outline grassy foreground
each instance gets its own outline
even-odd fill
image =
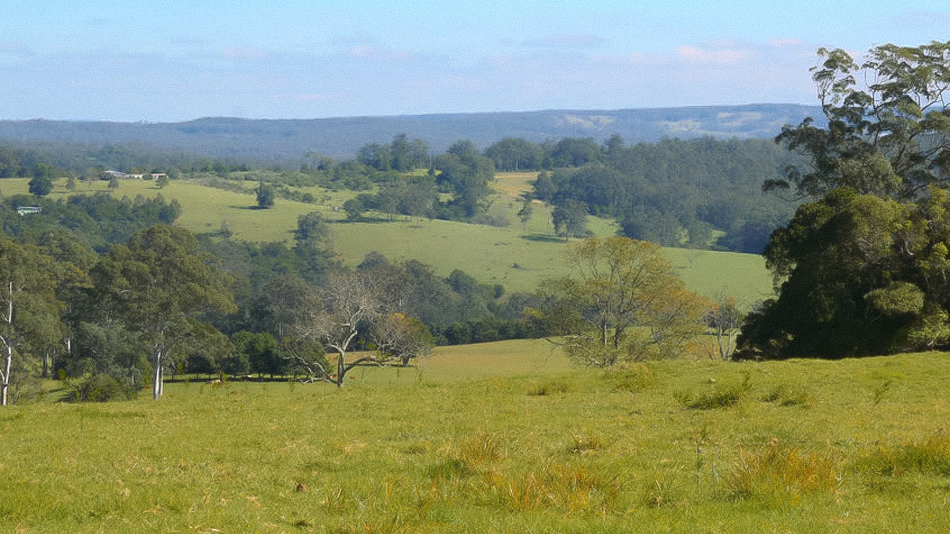
[[[442,348],[416,369],[358,369],[344,388],[288,383],[168,384],[164,400],[76,405],[43,402],[0,410],[0,532],[425,532],[691,532],[941,532],[950,524],[950,442],[946,430],[950,406],[943,379],[950,373],[950,358],[936,353],[856,360],[726,364],[703,361],[662,362],[610,373],[573,369],[542,340]]]

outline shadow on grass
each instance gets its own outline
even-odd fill
[[[386,223],[399,222],[399,221],[386,218],[372,217],[360,217],[355,219],[349,218],[328,220],[324,221],[328,223],[338,224],[361,223],[368,223],[373,224]]]
[[[552,235],[542,234],[527,234],[520,237],[528,241],[539,242],[562,243],[567,242],[567,239],[562,237]]]

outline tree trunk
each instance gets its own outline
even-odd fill
[[[8,312],[5,319],[10,329],[10,338],[5,338],[4,343],[6,350],[6,356],[2,378],[2,384],[0,384],[0,406],[8,406],[8,393],[12,366],[13,350],[12,332],[13,308],[13,283],[9,282],[8,307]]]
[[[6,345],[6,356],[3,375],[2,378],[2,384],[0,384],[0,406],[8,406],[8,395],[10,375],[12,365],[13,347],[8,342]]]
[[[346,371],[345,366],[345,353],[341,351],[338,358],[337,372],[337,376],[336,385],[342,388],[344,376]]]
[[[163,361],[161,349],[155,349],[153,381],[153,400],[159,400],[163,392],[163,378],[162,367]]]

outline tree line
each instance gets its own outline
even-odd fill
[[[0,402],[29,394],[35,377],[62,377],[70,399],[82,400],[132,397],[149,382],[157,399],[168,374],[287,376],[341,382],[354,363],[345,357],[355,349],[365,353],[362,362],[407,364],[437,344],[481,342],[544,335],[543,327],[521,316],[523,308],[538,298],[530,294],[506,294],[502,286],[482,284],[459,269],[441,278],[429,266],[416,261],[394,263],[377,253],[370,253],[356,269],[343,269],[329,246],[327,224],[317,211],[299,218],[292,243],[247,243],[214,233],[197,236],[172,225],[182,211],[176,200],[113,197],[100,193],[57,200],[24,195],[7,198],[0,205],[0,274],[4,317],[0,324],[0,344],[6,351],[6,366],[0,366]],[[42,208],[40,212],[20,215],[17,208],[24,205]],[[340,361],[327,362],[327,349]]]

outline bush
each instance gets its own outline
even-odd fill
[[[135,397],[137,393],[133,388],[124,385],[113,376],[104,374],[95,374],[86,376],[74,381],[70,381],[65,389],[66,391],[62,399],[65,402],[105,402],[115,400],[129,400]]]

